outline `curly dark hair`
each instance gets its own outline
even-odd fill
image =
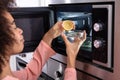
[[[13,0],[0,0],[0,7],[8,9],[12,6],[15,5],[15,1]]]
[[[0,0],[0,75],[2,73],[2,69],[3,65],[5,65],[4,61],[6,58],[6,56],[9,46],[13,45],[14,39],[11,34],[13,34],[9,27],[11,26],[8,24],[8,21],[4,15],[7,10],[8,12],[9,7],[7,6],[15,1],[13,0]]]

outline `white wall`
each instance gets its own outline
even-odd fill
[[[43,0],[16,0],[17,7],[39,7],[41,5],[41,1]]]

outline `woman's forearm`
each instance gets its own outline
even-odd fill
[[[46,34],[45,34],[42,40],[51,47],[51,45],[53,38],[52,39],[48,33]]]
[[[76,57],[75,59],[72,55],[72,57],[67,57],[67,68],[75,68]]]

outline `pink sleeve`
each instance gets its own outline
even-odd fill
[[[76,71],[74,68],[66,68],[65,71],[65,75],[64,80],[77,80]]]
[[[15,76],[21,80],[37,80],[38,76],[41,74],[42,68],[48,59],[50,57],[56,53],[53,49],[48,46],[44,41],[41,41],[39,45],[34,52],[33,58],[27,65],[25,69],[18,71],[13,72],[14,76]]]

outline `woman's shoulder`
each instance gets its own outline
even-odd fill
[[[1,80],[18,80],[20,79],[10,76],[6,76],[6,77]]]

